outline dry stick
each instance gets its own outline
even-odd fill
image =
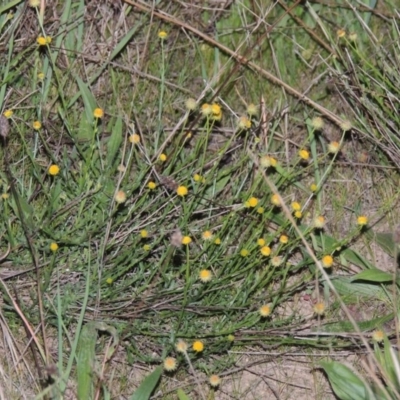
[[[257,159],[254,154],[249,151],[249,155],[258,168],[262,173],[263,178],[273,193],[278,195],[282,209],[300,238],[307,252],[314,262],[333,293],[337,299],[342,309],[358,335],[361,341],[371,356],[383,376],[385,376],[385,373],[375,356],[368,342],[350,313],[347,307],[336,290],[330,279],[330,278],[315,255],[312,249],[301,231],[298,227],[297,224],[274,183],[269,179],[264,170],[261,170]],[[391,398],[380,380],[368,365],[367,371],[374,381],[387,397],[389,399]],[[397,393],[396,389],[390,379],[388,379],[387,383],[395,393]]]

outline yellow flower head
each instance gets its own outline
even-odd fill
[[[356,42],[357,40],[357,33],[353,32],[349,34],[349,40],[352,42]]]
[[[263,214],[265,210],[264,211],[264,207],[258,207],[257,209],[257,213],[262,214]]]
[[[314,220],[314,227],[320,229],[322,229],[325,225],[325,218],[322,216],[317,216]]]
[[[186,353],[188,348],[188,346],[186,342],[184,340],[180,339],[179,339],[176,344],[175,347],[177,352],[184,353]]]
[[[343,29],[338,29],[336,33],[338,38],[344,38],[346,35],[346,31]]]
[[[271,203],[275,206],[281,206],[280,199],[278,195],[277,194],[273,194],[271,197]]]
[[[255,208],[258,204],[258,199],[256,197],[252,197],[245,203],[249,206],[247,207]]]
[[[283,259],[281,256],[273,256],[271,260],[271,264],[275,267],[279,267],[282,263]]]
[[[295,211],[294,216],[296,217],[294,218],[301,219],[302,217],[302,212],[300,211]]]
[[[45,74],[43,72],[39,72],[37,76],[40,81],[41,81],[45,78]]]
[[[198,340],[197,340],[193,343],[192,347],[195,352],[199,352],[198,353],[203,351],[204,349],[204,345],[202,341]]]
[[[313,182],[310,186],[310,189],[313,193],[316,192],[318,188],[316,184],[314,183]]]
[[[304,149],[300,149],[298,153],[301,159],[306,160],[308,160],[310,156],[308,151]]]
[[[125,202],[127,197],[126,198],[126,193],[124,191],[120,190],[115,195],[115,199],[116,203],[121,204]]]
[[[34,121],[32,125],[33,129],[38,130],[40,129],[42,125],[40,121]]]
[[[183,236],[182,240],[182,244],[185,245],[187,245],[191,243],[192,241],[192,239],[188,236]]]
[[[211,281],[212,277],[212,272],[210,270],[204,269],[200,271],[199,275],[199,279],[204,283]]]
[[[291,205],[293,211],[297,211],[301,210],[301,206],[300,203],[296,202],[292,202]]]
[[[333,264],[333,257],[330,255],[326,255],[322,258],[321,262],[324,268],[330,268]]]
[[[345,120],[341,122],[340,127],[344,132],[348,131],[352,129],[352,125],[350,121],[346,120]]]
[[[260,164],[263,168],[276,167],[277,163],[277,160],[271,156],[265,155],[260,158]]]
[[[167,160],[167,156],[163,153],[159,156],[160,161],[165,162]]]
[[[11,110],[6,110],[6,112],[5,110],[3,114],[4,116],[4,117],[8,118],[7,119],[12,117],[13,113],[13,111]]]
[[[193,177],[193,178],[195,182],[199,182],[203,180],[203,177],[202,176],[198,174],[194,174]]]
[[[360,215],[357,219],[357,224],[362,227],[363,226],[367,225],[368,223],[368,217],[367,217],[364,215]]]
[[[257,241],[257,244],[262,247],[263,246],[264,246],[266,242],[265,239],[261,238],[260,237]]]
[[[385,336],[385,334],[383,330],[380,329],[373,331],[372,336],[373,340],[379,343],[383,341]]]
[[[137,144],[140,143],[140,136],[137,134],[133,134],[129,136],[129,142],[133,144]]]
[[[264,256],[269,256],[271,253],[271,248],[268,246],[262,246],[260,250],[261,254]]]
[[[271,309],[270,305],[264,305],[260,307],[259,310],[260,315],[265,318],[266,317],[268,317],[271,313]]]
[[[335,141],[328,143],[328,152],[332,154],[335,154],[339,152],[340,148],[340,143],[336,141]]]
[[[33,7],[38,7],[40,4],[40,0],[29,0],[29,6],[35,8]]]
[[[204,103],[201,107],[201,113],[206,117],[211,115],[212,113],[212,106],[210,104],[206,103]]]
[[[221,244],[221,239],[219,238],[217,238],[214,240],[214,244],[219,245]]]
[[[214,374],[209,377],[209,384],[213,387],[218,387],[220,384],[221,380],[219,376],[215,374]]]
[[[60,171],[60,168],[58,167],[59,166],[54,164],[50,166],[48,170],[48,173],[53,176],[57,175]]]
[[[323,315],[325,311],[325,304],[323,302],[319,302],[317,303],[316,303],[313,309],[315,314],[319,315]]]
[[[47,43],[46,38],[42,36],[40,36],[37,38],[37,42],[39,46],[45,46]]]
[[[149,244],[145,244],[144,246],[143,244],[143,250],[146,251],[146,252],[151,250],[151,246]]]
[[[147,184],[147,186],[150,190],[154,190],[156,187],[157,186],[155,182],[151,181]]]
[[[247,116],[243,116],[239,118],[238,123],[238,128],[242,130],[246,130],[251,128],[251,121]]]
[[[246,257],[249,256],[250,252],[246,249],[242,249],[240,252],[240,254],[242,257]]]
[[[52,252],[56,252],[57,251],[59,247],[57,243],[53,242],[50,244],[50,249]]]
[[[166,357],[163,364],[165,370],[169,372],[172,371],[174,371],[177,367],[177,361],[175,358],[171,357]]]
[[[103,109],[99,108],[95,108],[93,113],[94,117],[98,119],[103,118],[104,114],[104,113]]]
[[[188,194],[188,190],[187,187],[183,186],[178,186],[177,190],[176,191],[178,196],[184,197],[185,196]]]
[[[162,30],[158,32],[158,36],[161,40],[165,40],[163,39],[167,38],[168,35],[166,31]]]
[[[279,239],[280,243],[285,244],[289,243],[288,242],[288,236],[286,235],[281,235]]]
[[[113,278],[109,277],[106,279],[106,283],[109,285],[111,285],[113,282]]]
[[[145,229],[144,229],[140,231],[140,236],[143,238],[147,238],[148,236],[148,231]]]
[[[207,230],[202,233],[202,238],[205,240],[211,240],[213,237],[212,231],[208,230]]]
[[[211,108],[212,114],[217,115],[221,114],[222,110],[221,111],[221,106],[219,104],[215,103],[214,102],[211,106]]]

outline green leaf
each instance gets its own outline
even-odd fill
[[[177,393],[179,400],[190,400],[190,398],[184,393],[182,389],[179,388],[177,391]]]
[[[96,107],[97,103],[93,95],[86,84],[82,81],[80,77],[76,76],[75,78],[78,84],[82,98],[85,108],[86,117],[89,124],[93,124],[94,120],[93,112]]]
[[[351,281],[362,280],[369,281],[378,283],[387,282],[392,282],[393,280],[393,275],[384,271],[377,269],[370,269],[361,272],[352,277]]]
[[[148,400],[156,387],[160,379],[162,372],[163,371],[161,366],[158,366],[152,373],[146,377],[135,392],[130,399],[131,400]]]
[[[342,400],[363,400],[372,399],[376,398],[372,394],[368,386],[348,367],[338,362],[332,361],[321,361],[320,364],[328,376],[329,381],[335,394]]]

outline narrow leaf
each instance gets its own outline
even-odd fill
[[[162,368],[163,367],[159,366],[149,375],[145,378],[136,391],[129,400],[148,400],[156,387],[160,379],[162,372]]]

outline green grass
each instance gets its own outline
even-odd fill
[[[120,11],[96,2],[70,1],[54,7],[57,22],[51,22],[49,8],[43,13],[16,1],[0,9],[0,31],[5,50],[2,56],[0,97],[3,113],[1,155],[4,167],[0,173],[2,191],[0,228],[1,252],[12,249],[2,262],[21,276],[9,278],[4,274],[0,285],[4,298],[2,321],[13,339],[10,353],[5,354],[5,370],[25,391],[26,398],[118,398],[122,396],[176,398],[221,398],[228,385],[235,393],[237,374],[244,369],[237,354],[263,348],[274,348],[284,369],[287,351],[301,351],[312,360],[309,365],[323,368],[335,394],[344,400],[353,390],[360,398],[373,391],[378,398],[392,398],[399,390],[395,368],[397,360],[387,336],[380,346],[371,333],[382,328],[390,338],[397,338],[398,279],[392,266],[376,264],[374,241],[388,254],[397,256],[396,230],[398,194],[398,69],[396,59],[398,32],[397,21],[380,18],[381,13],[394,16],[394,9],[350,9],[344,4],[334,8],[314,3],[307,8],[298,5],[266,7],[256,2],[235,2],[220,15],[217,10],[185,8],[178,3],[162,4],[153,14],[146,6],[125,4]],[[329,358],[346,350],[356,355],[367,351],[379,373],[354,366],[358,376]],[[177,358],[177,370],[159,374],[165,357]],[[221,391],[206,384],[213,373],[222,376]],[[323,398],[324,379],[320,376],[314,392]],[[16,398],[15,390],[2,374],[9,398]],[[331,254],[334,267],[324,269],[320,261]],[[179,339],[188,343],[188,351],[180,352],[174,347]],[[190,347],[195,340],[204,342],[204,350],[197,353]],[[367,227],[357,224],[358,216],[368,216]],[[311,358],[321,352],[327,356],[321,364]],[[340,145],[339,153],[328,152],[333,141]],[[51,37],[51,41],[40,47],[37,37]],[[185,108],[189,97],[197,104],[195,110]],[[301,215],[295,216],[294,201],[300,203]],[[255,114],[246,111],[252,103],[258,105]],[[323,128],[316,128],[316,117],[322,118]],[[338,35],[339,28],[346,31],[344,38]],[[168,37],[157,37],[162,29]]]

